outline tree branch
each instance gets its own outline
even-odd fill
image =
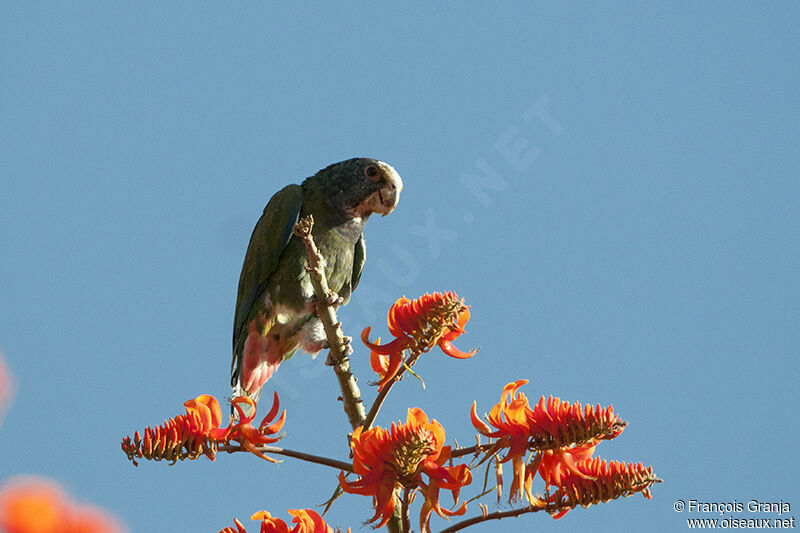
[[[541,511],[547,509],[547,505],[531,506],[523,508],[506,511],[499,511],[491,513],[487,513],[464,520],[457,523],[440,531],[440,533],[453,533],[460,530],[478,523],[490,520],[498,520],[509,517],[515,517],[523,514]]]
[[[330,348],[330,356],[342,395],[344,410],[353,429],[365,425],[366,414],[360,391],[350,369],[340,322],[338,322],[334,308],[326,301],[330,292],[324,272],[324,259],[317,248],[312,235],[313,217],[309,215],[297,221],[293,229],[293,233],[302,240],[307,248],[310,278],[318,304],[318,314],[323,326]],[[399,533],[402,527],[399,509],[395,509],[395,513],[387,525],[388,530],[392,533]],[[352,471],[352,465],[347,470]]]
[[[317,248],[312,235],[313,217],[309,215],[296,223],[293,229],[294,234],[302,240],[306,247],[308,255],[308,270],[318,305],[318,316],[323,325],[326,337],[330,346],[330,358],[339,383],[345,412],[353,429],[363,425],[365,418],[365,410],[361,397],[361,393],[351,372],[347,355],[341,325],[338,321],[333,306],[327,300],[330,293],[324,271],[324,259]]]
[[[351,463],[326,457],[269,445],[262,445],[256,447],[260,452],[285,456],[346,471],[350,473],[354,471]],[[244,447],[231,444],[219,446],[218,450],[230,453],[241,452],[249,452]]]
[[[478,453],[491,449],[497,443],[487,443],[485,444],[475,445],[467,447],[462,447],[451,450],[451,457],[455,458]]]

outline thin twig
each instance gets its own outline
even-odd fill
[[[421,353],[413,353],[406,361],[406,366],[401,366],[394,378],[387,383],[385,385],[378,394],[367,415],[364,424],[364,429],[365,431],[371,428],[386,397],[393,386],[402,376],[405,372],[407,367],[412,366],[416,361],[420,357]]]
[[[438,532],[441,533],[453,533],[460,530],[478,523],[490,520],[498,520],[509,517],[515,517],[523,514],[541,511],[547,509],[546,505],[533,505],[523,508],[506,511],[499,511],[480,515],[459,522]]]
[[[490,449],[496,443],[486,443],[488,444],[475,445],[467,447],[453,449],[451,452],[451,457],[455,458],[480,452]]]
[[[333,306],[327,301],[330,293],[324,271],[324,259],[317,248],[312,235],[313,217],[309,215],[296,223],[293,229],[294,234],[302,240],[306,247],[308,255],[308,270],[318,305],[318,315],[324,329],[330,348],[331,360],[340,386],[345,412],[353,429],[363,425],[365,418],[365,410],[361,397],[361,393],[351,372],[345,346],[341,325],[338,321]]]
[[[342,470],[349,472],[354,472],[353,467],[351,463],[326,457],[274,446],[266,445],[262,445],[255,448],[263,453],[281,455]],[[248,450],[236,445],[228,444],[219,446],[218,450],[230,453],[239,452],[247,452]]]

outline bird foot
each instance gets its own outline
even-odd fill
[[[333,308],[337,308],[344,303],[344,298],[339,296],[338,294],[330,291],[325,301],[325,305],[329,305],[335,307]]]
[[[352,337],[348,336],[343,336],[344,353],[343,356],[348,357],[354,353],[352,346]],[[332,354],[329,350],[325,363],[328,366],[332,366],[336,364],[336,361],[333,360]],[[329,343],[326,342],[327,346],[325,346],[329,348]]]
[[[323,307],[331,306],[335,309],[344,303],[344,299],[334,292],[330,292],[322,303]],[[312,295],[306,302],[305,308],[306,312],[315,316],[319,316],[320,302],[317,300],[316,295]]]
[[[353,355],[354,351],[352,347],[352,337],[350,336],[343,336],[344,351],[344,355],[347,356]]]

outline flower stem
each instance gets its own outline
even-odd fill
[[[402,533],[411,533],[410,522],[410,492],[408,488],[403,488],[402,505]]]
[[[313,217],[309,215],[296,223],[293,229],[294,234],[302,240],[306,247],[308,255],[308,270],[318,305],[318,315],[324,329],[326,337],[330,346],[330,359],[339,383],[345,412],[353,429],[363,425],[365,418],[365,410],[361,397],[360,391],[350,369],[349,360],[347,356],[341,325],[338,321],[333,306],[327,302],[330,292],[324,272],[324,259],[317,248],[312,235]]]
[[[371,428],[380,409],[394,381],[387,384],[378,394],[370,409],[369,413],[366,416],[364,424],[364,431],[365,431]]]
[[[353,472],[353,468],[351,463],[326,457],[274,446],[266,445],[262,445],[255,448],[263,453],[281,455],[313,463],[331,467],[336,469]],[[232,453],[241,451],[244,452],[249,451],[242,447],[230,444],[219,446],[218,450]]]
[[[410,367],[414,364],[421,354],[419,353],[413,353],[407,360],[405,366],[401,366],[396,375],[392,380],[385,384],[384,388],[379,392],[368,413],[364,423],[364,431],[365,431],[371,428],[384,401],[392,387],[402,376],[405,372],[407,367]]]

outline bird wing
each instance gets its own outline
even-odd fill
[[[366,258],[366,250],[364,237],[362,232],[354,247],[352,273],[348,284],[349,286],[345,294],[340,294],[344,299],[344,304],[348,303],[351,295],[359,283],[365,262]]]
[[[302,206],[303,196],[302,186],[293,184],[285,187],[279,191],[270,199],[253,231],[246,254],[239,282],[233,332],[234,368],[236,365],[237,351],[241,335],[248,331],[248,318],[258,298],[262,296],[269,277],[277,269],[281,255],[291,238],[294,226],[298,221]]]

